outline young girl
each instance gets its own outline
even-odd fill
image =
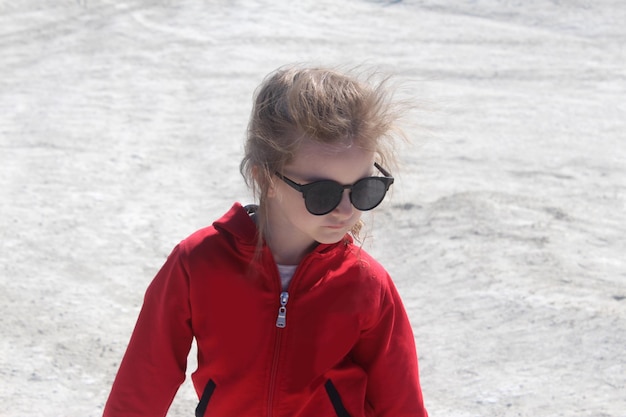
[[[382,82],[374,85],[329,69],[289,67],[270,74],[256,95],[241,170],[259,198],[259,206],[235,206],[212,225],[193,234],[176,246],[146,292],[144,304],[104,411],[104,417],[137,416],[164,416],[184,379],[192,338],[197,339],[198,367],[191,377],[198,395],[197,416],[347,417],[427,417],[422,398],[414,339],[407,315],[392,281],[383,267],[352,241],[359,236],[361,212],[375,208],[382,201],[394,179],[387,170],[397,114]]]

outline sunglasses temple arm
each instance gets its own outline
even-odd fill
[[[374,163],[375,167],[385,176],[388,177],[392,177],[391,173],[385,169],[377,163]]]

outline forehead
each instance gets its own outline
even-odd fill
[[[310,181],[322,179],[331,179],[341,183],[348,184],[371,174],[374,161],[374,152],[360,146],[355,141],[333,144],[321,143],[305,138],[295,153],[293,158],[285,167],[285,174],[296,176],[299,180]]]

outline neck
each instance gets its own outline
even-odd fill
[[[270,249],[276,263],[283,265],[298,265],[307,254],[314,250],[318,243],[309,241],[298,241],[291,236],[281,236],[281,233],[272,233],[271,229],[267,228],[271,230],[266,230],[266,242]]]
[[[286,218],[275,211],[269,210],[268,214],[265,218],[265,223],[263,232],[265,241],[271,251],[276,263],[284,265],[296,265],[319,244],[318,243],[299,231],[294,229]]]

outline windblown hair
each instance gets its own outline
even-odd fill
[[[290,162],[304,139],[312,140],[331,145],[355,145],[374,152],[379,163],[384,166],[395,166],[394,144],[396,137],[404,138],[404,133],[396,125],[402,114],[402,107],[393,102],[391,94],[387,87],[388,77],[375,82],[373,75],[365,79],[331,69],[291,66],[279,69],[268,76],[257,90],[249,123],[244,157],[240,166],[241,173],[259,201],[258,222],[259,238],[263,239],[266,226],[266,197],[275,172],[282,172],[284,166]],[[362,225],[360,221],[350,232],[358,240]]]

